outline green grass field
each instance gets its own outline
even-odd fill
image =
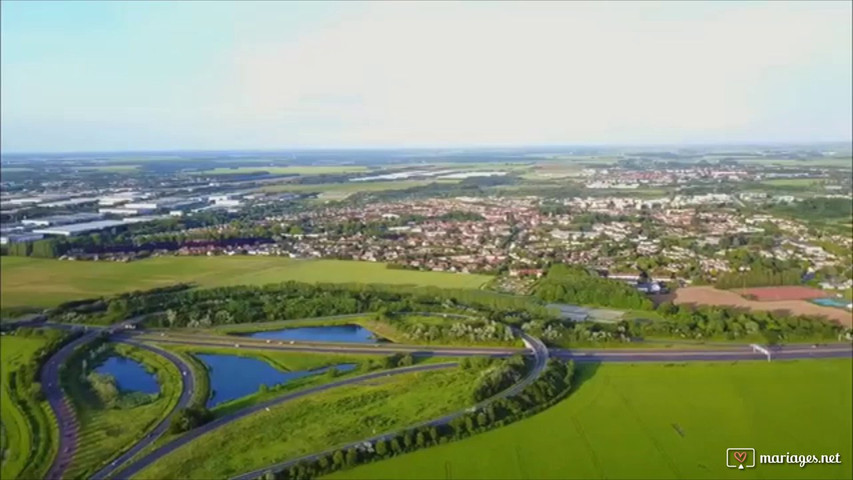
[[[56,434],[54,425],[43,404],[36,407],[29,404],[20,404],[14,399],[18,398],[10,384],[10,374],[20,366],[28,362],[33,357],[37,350],[45,346],[46,341],[42,338],[3,336],[0,340],[0,364],[2,364],[2,375],[0,375],[0,420],[3,440],[2,453],[2,467],[0,467],[0,477],[7,479],[21,478],[25,468],[30,468],[29,473],[37,477],[46,465],[46,460],[55,449]]]
[[[260,166],[227,168],[223,167],[202,171],[201,174],[213,175],[236,174],[246,174],[266,172],[273,174],[286,174],[309,175],[357,173],[369,170],[364,166],[350,166],[342,165],[340,166],[274,166],[266,167]]]
[[[386,431],[394,430],[465,407],[471,399],[473,380],[480,372],[469,370],[454,369],[446,371],[423,372],[364,382],[356,386],[336,389],[274,407],[268,412],[260,412],[217,429],[174,451],[134,477],[144,479],[183,478],[190,479],[225,478],[283,460],[318,451]]]
[[[778,179],[771,179],[762,181],[761,183],[767,185],[781,187],[807,187],[815,185],[821,182],[820,181],[812,178],[780,178]]]
[[[166,359],[150,352],[119,344],[115,346],[115,352],[141,362],[157,374],[160,385],[160,396],[150,403],[130,408],[111,408],[101,405],[96,396],[86,384],[72,380],[79,371],[79,365],[72,365],[69,369],[70,375],[66,390],[73,400],[80,428],[78,436],[78,449],[67,472],[68,478],[85,478],[140,439],[175,407],[180,396],[181,386],[180,374],[177,369]]]
[[[350,182],[315,184],[291,184],[287,183],[272,185],[261,188],[261,191],[273,193],[284,192],[290,192],[303,193],[316,192],[321,194],[321,198],[331,200],[339,200],[356,193],[365,192],[372,192],[392,190],[400,190],[427,185],[431,183],[455,183],[459,180],[446,179],[440,180],[433,179],[429,180],[408,180],[361,182]]]
[[[750,164],[774,165],[783,166],[806,167],[830,167],[850,169],[853,168],[853,160],[849,157],[825,157],[805,160],[787,159],[748,158],[737,158],[737,163]]]
[[[4,256],[0,260],[0,301],[4,308],[27,305],[49,307],[69,300],[105,296],[140,289],[147,289],[182,282],[194,282],[202,286],[214,286],[275,283],[292,280],[310,282],[404,284],[453,288],[477,288],[492,277],[483,275],[424,272],[389,269],[382,263],[330,260],[296,260],[280,257],[160,257],[127,263],[109,262],[76,262]]]
[[[443,479],[697,478],[851,478],[853,474],[853,409],[850,359],[765,362],[666,364],[608,364],[580,367],[580,385],[566,400],[531,418],[472,438],[333,474],[330,479]],[[842,465],[761,465],[742,471],[725,467],[726,448],[754,447],[757,454],[840,454]]]

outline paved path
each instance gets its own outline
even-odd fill
[[[180,410],[189,406],[192,395],[195,390],[194,379],[191,368],[179,357],[167,351],[151,346],[127,340],[117,340],[119,341],[164,357],[176,366],[180,372],[182,381],[182,390],[179,400],[173,409],[151,432],[108,465],[90,477],[90,480],[102,480],[107,478],[131,459],[154,442],[165,433],[173,416]]]

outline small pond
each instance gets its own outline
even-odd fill
[[[116,355],[108,357],[105,362],[94,369],[95,373],[106,374],[113,376],[120,391],[127,392],[140,392],[148,394],[155,394],[159,392],[159,384],[156,375],[148,372],[142,364],[134,360],[121,356]]]
[[[821,298],[812,300],[813,303],[823,306],[842,308],[846,308],[852,302],[846,300],[834,298]]]
[[[371,343],[378,343],[378,338],[374,333],[358,325],[334,325],[330,326],[303,327],[256,332],[245,335],[254,338],[284,341],[330,342]]]
[[[258,391],[261,385],[269,387],[289,382],[299,378],[323,373],[332,368],[345,372],[353,370],[356,364],[341,364],[313,370],[293,371],[280,371],[263,360],[233,355],[211,354],[196,354],[209,370],[210,384],[212,395],[207,404],[208,408],[239,398],[252,394]]]

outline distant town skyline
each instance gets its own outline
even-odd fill
[[[415,148],[491,148],[532,146],[753,145],[849,142],[853,128],[853,54],[850,2],[475,3],[121,2],[2,2],[0,16],[0,145],[4,154],[35,152],[93,152]]]

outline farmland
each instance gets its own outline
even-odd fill
[[[447,371],[423,372],[367,382],[352,387],[335,389],[273,407],[267,412],[261,412],[238,420],[201,437],[189,444],[179,448],[134,477],[144,479],[179,478],[224,478],[279,461],[326,449],[332,446],[398,428],[447,413],[465,406],[471,397],[472,381],[479,372],[457,369]],[[216,456],[209,456],[207,452],[217,452]]]
[[[733,290],[737,293],[745,297],[758,301],[808,300],[827,297],[827,293],[822,290],[814,288],[801,286],[778,286],[774,287],[761,287]]]
[[[141,289],[146,289],[183,282],[193,282],[203,287],[248,284],[266,284],[293,280],[307,282],[402,284],[456,288],[477,288],[492,277],[482,275],[463,275],[448,273],[410,271],[389,269],[382,263],[329,260],[295,260],[277,257],[161,257],[128,263],[106,262],[73,262],[17,257],[2,257],[0,273],[0,300],[4,308],[26,305],[49,307],[70,300],[103,296]]]
[[[850,326],[853,322],[850,312],[830,307],[824,307],[802,300],[766,301],[754,301],[746,299],[736,293],[705,286],[679,288],[674,294],[666,297],[672,297],[673,303],[682,304],[715,305],[739,307],[755,310],[776,311],[786,311],[791,314],[823,316],[839,322],[843,325]]]
[[[50,450],[55,448],[55,440],[54,427],[45,407],[41,406],[35,407],[30,404],[21,405],[13,399],[23,396],[14,391],[10,381],[11,373],[32,358],[38,349],[42,348],[46,343],[44,339],[4,336],[0,340],[0,362],[2,362],[2,374],[0,376],[0,436],[2,443],[0,450],[2,461],[1,477],[10,479],[19,477],[26,468],[37,468],[35,462],[43,463]],[[38,472],[30,469],[32,476],[39,476]]]
[[[355,182],[311,184],[301,184],[285,183],[263,187],[261,191],[274,193],[279,192],[307,193],[312,192],[321,193],[321,197],[325,199],[343,199],[350,195],[361,192],[374,192],[390,190],[400,190],[428,185],[432,183],[454,183],[458,180],[399,180],[395,181]]]
[[[217,168],[200,172],[200,173],[210,175],[245,174],[261,173],[278,174],[310,175],[356,173],[367,171],[367,167],[361,166],[336,165],[334,166],[257,166],[247,167]]]
[[[849,435],[853,420],[851,365],[850,359],[819,361],[806,360],[771,363],[760,362],[626,365],[622,364],[584,365],[579,372],[581,384],[566,400],[532,418],[471,438],[331,475],[334,479],[539,478],[850,478],[853,450],[853,441]],[[842,465],[759,465],[753,470],[737,471],[726,467],[723,459],[727,447],[752,447],[759,454],[840,454]]]

